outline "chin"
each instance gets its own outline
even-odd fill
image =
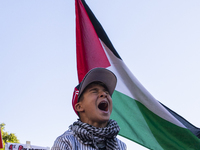
[[[104,123],[109,121],[110,117],[103,117],[102,119],[101,117],[101,122],[103,122]]]

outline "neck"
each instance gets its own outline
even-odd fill
[[[93,126],[97,128],[103,128],[107,126],[108,121],[102,122],[97,122],[83,119],[79,119],[84,123],[86,123]]]

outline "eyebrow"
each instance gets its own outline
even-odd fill
[[[97,90],[95,91],[98,91],[98,88],[94,88],[96,87],[89,89],[89,93],[91,91]],[[104,87],[103,90],[105,92],[109,92],[107,88]]]

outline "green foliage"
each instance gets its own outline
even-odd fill
[[[9,135],[9,133],[5,131],[5,123],[1,123],[0,126],[2,130],[2,137],[4,148],[4,150],[5,150],[5,143],[8,143],[6,142],[11,143],[19,143],[19,140],[18,140],[16,135],[14,133],[10,133]]]

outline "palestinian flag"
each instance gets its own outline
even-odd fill
[[[166,107],[160,103],[143,87],[126,66],[121,58],[113,46],[102,27],[84,0],[75,0],[76,12],[76,33],[77,63],[77,67],[79,82],[81,82],[85,74],[91,69],[97,67],[104,67],[114,72],[117,77],[118,81],[117,85],[112,97],[113,101],[113,110],[111,118],[117,121],[121,129],[119,134],[124,137],[140,144],[150,149],[156,149],[160,150],[164,149],[175,150],[179,150],[200,149],[200,140],[197,136],[200,130],[196,128],[188,122],[177,114],[173,115],[172,111],[170,112],[167,107]],[[189,129],[187,125],[191,125]],[[193,133],[189,130],[193,130]]]
[[[1,127],[0,128],[0,149],[3,149],[3,143],[2,138]]]

